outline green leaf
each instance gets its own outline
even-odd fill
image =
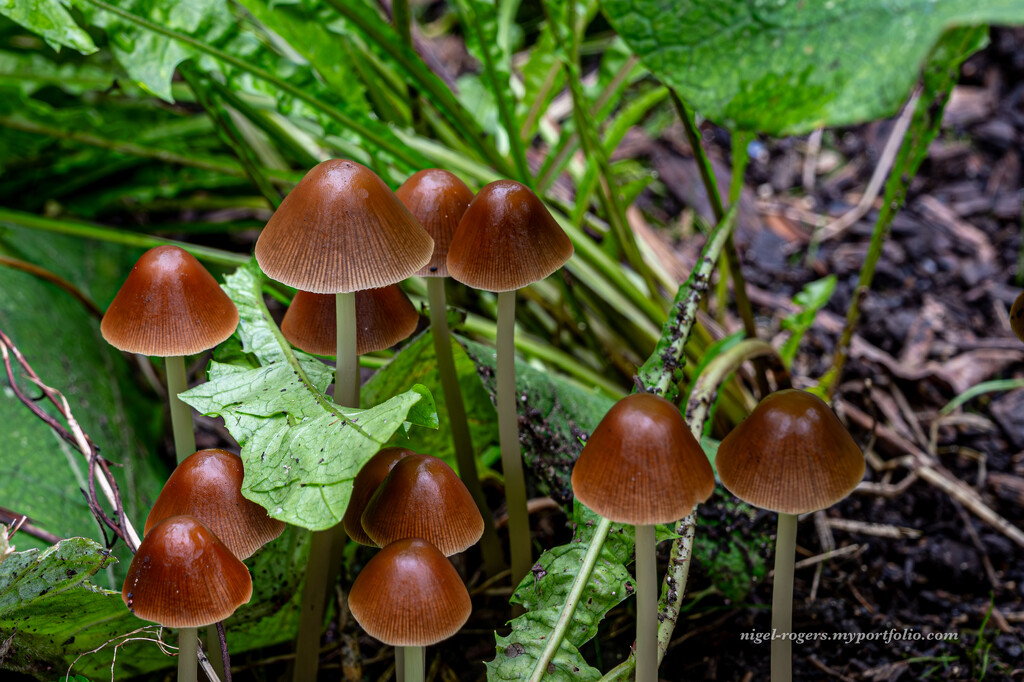
[[[510,600],[523,605],[528,611],[511,622],[512,632],[506,637],[496,636],[497,657],[487,664],[489,681],[527,679],[544,649],[582,564],[599,517],[577,501],[573,511],[575,530],[573,541],[542,553],[531,573],[524,578]],[[578,649],[596,635],[599,623],[609,611],[635,592],[634,580],[624,565],[632,556],[634,539],[631,527],[613,524],[564,638],[549,667],[544,679],[568,682],[579,680],[598,680],[602,673],[587,664]]]
[[[416,338],[399,352],[391,361],[366,382],[362,390],[362,398],[365,403],[372,404],[383,401],[388,397],[410,389],[417,384],[424,386],[435,396],[439,425],[436,430],[419,429],[411,430],[407,437],[396,435],[394,444],[419,452],[443,458],[454,466],[454,452],[446,402],[440,380],[432,336],[428,330]],[[461,345],[453,338],[451,342],[456,371],[467,412],[468,425],[475,452],[479,455],[490,445],[498,441],[497,419],[495,408],[476,371],[475,365]]]
[[[211,362],[208,382],[181,395],[183,400],[204,414],[221,416],[240,446],[246,473],[241,492],[249,499],[265,507],[272,517],[313,530],[326,529],[341,521],[351,493],[352,481],[362,465],[406,423],[437,428],[436,410],[429,390],[419,385],[370,409],[341,408],[324,396],[331,375],[317,359],[293,352],[270,317],[261,296],[262,275],[253,262],[226,278],[225,289],[238,306],[240,317],[239,334],[245,351],[256,356],[264,366],[254,369],[244,360],[238,364]]]
[[[706,116],[727,127],[781,135],[806,133],[818,127],[844,125],[889,116],[896,111],[917,79],[923,63],[944,31],[953,26],[976,26],[991,23],[1018,24],[1024,21],[1024,5],[1016,0],[860,0],[856,2],[764,2],[760,0],[602,0],[609,21],[654,74]]]
[[[791,331],[790,336],[783,345],[779,354],[787,366],[791,365],[796,355],[801,339],[811,327],[819,310],[827,304],[833,293],[837,282],[836,275],[830,275],[824,278],[809,283],[794,297],[794,301],[802,309],[787,316],[781,323],[782,328]]]
[[[56,50],[63,46],[69,47],[83,54],[90,54],[96,52],[97,48],[88,33],[76,24],[60,0],[1,0],[0,5],[0,13],[23,26],[43,37],[47,44]]]

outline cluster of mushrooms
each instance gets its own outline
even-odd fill
[[[515,290],[554,273],[573,253],[572,244],[542,203],[526,186],[505,179],[487,185],[475,196],[456,176],[441,170],[420,171],[394,193],[370,169],[349,160],[332,160],[315,166],[286,198],[261,233],[254,253],[265,274],[298,290],[280,328],[286,340],[304,351],[336,358],[335,403],[359,407],[359,354],[391,347],[415,331],[419,314],[397,284],[411,275],[427,276],[432,330],[456,454],[458,474],[438,458],[392,447],[381,450],[359,471],[342,524],[314,534],[307,575],[294,679],[313,679],[331,561],[346,538],[382,548],[359,573],[349,592],[349,610],[368,634],[403,651],[395,660],[409,682],[423,679],[423,648],[454,635],[470,617],[470,597],[448,557],[480,541],[489,573],[504,561],[480,486],[446,326],[445,277],[498,294],[497,397],[503,472],[506,486],[513,585],[533,566],[518,434],[513,348]],[[219,450],[196,451],[189,409],[176,398],[186,388],[183,357],[212,347],[234,333],[239,314],[211,276],[186,251],[166,245],[147,252],[136,265],[102,321],[104,338],[125,351],[165,357],[178,464],[147,520],[144,537],[124,585],[124,601],[139,617],[182,629],[180,659],[190,659],[195,681],[195,628],[221,621],[248,600],[253,586],[241,560],[281,533],[283,526],[240,495],[242,464],[238,456]],[[604,518],[603,534],[611,522],[636,526],[637,681],[655,682],[659,663],[655,525],[680,520],[709,498],[716,484],[713,467],[674,403],[642,391],[616,402],[588,439],[572,473],[572,489],[579,500]],[[779,513],[772,629],[791,634],[792,579],[797,515],[826,508],[846,496],[864,477],[864,456],[825,402],[807,392],[789,389],[770,394],[721,443],[714,463],[721,483],[740,500]],[[772,680],[791,680],[791,638],[772,640]]]

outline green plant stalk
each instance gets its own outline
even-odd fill
[[[529,682],[540,682],[547,673],[548,666],[558,650],[571,622],[576,609],[600,555],[604,543],[611,527],[611,521],[602,516],[593,535],[577,575],[557,621],[533,670]]]
[[[450,425],[459,474],[477,505],[484,520],[484,530],[481,540],[481,549],[486,574],[492,576],[501,571],[504,563],[500,541],[494,524],[493,515],[486,502],[480,482],[474,450],[461,389],[455,367],[447,321],[447,309],[444,285],[446,277],[428,277],[427,282],[431,332]]]
[[[778,513],[778,520],[775,565],[773,582],[771,660],[771,682],[792,682],[792,612],[794,568],[797,526],[797,516],[792,514]]]
[[[191,409],[177,396],[188,389],[185,365],[183,356],[171,356],[165,358],[165,368],[172,426],[177,460],[179,464],[186,458],[196,451],[196,447]]]
[[[515,319],[515,291],[498,292],[498,319],[496,345],[497,383],[497,407],[499,426],[499,438],[508,513],[511,572],[511,584],[516,587],[532,567],[532,551],[524,474],[519,439],[514,343]]]
[[[178,682],[197,682],[198,654],[198,641],[197,628],[183,628],[178,631],[179,644],[178,651]]]
[[[23,212],[0,208],[0,223],[37,230],[102,241],[146,248],[169,244],[180,247],[199,259],[211,263],[235,267],[249,262],[249,256],[203,246],[194,245],[183,242],[115,229],[87,223],[53,219]]]
[[[658,601],[655,526],[651,525],[635,526],[636,586],[637,610],[637,633],[635,654],[636,662],[636,682],[657,682],[658,677],[657,673],[660,660],[658,654]]]
[[[404,678],[401,678],[400,682],[424,682],[425,670],[424,659],[423,655],[424,651],[423,647],[417,646],[407,646],[402,648],[402,657],[404,660]]]
[[[422,167],[422,159],[410,153],[408,149],[392,143],[338,109],[320,102],[316,96],[243,59],[222,51],[188,35],[168,28],[110,4],[101,0],[85,0],[91,4],[146,29],[190,46],[267,82],[329,116],[356,134],[414,168]]]

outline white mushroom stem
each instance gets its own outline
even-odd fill
[[[640,525],[635,527],[636,587],[637,609],[636,670],[636,682],[657,682],[658,658],[658,592],[656,554],[655,525]]]
[[[178,667],[178,682],[197,682],[198,633],[196,628],[184,628],[179,630]]]
[[[797,526],[797,515],[778,513],[775,566],[773,584],[771,656],[771,682],[792,682],[792,612],[794,568]]]
[[[181,462],[196,451],[196,446],[191,412],[191,408],[177,396],[188,389],[184,358],[183,356],[165,357],[165,367],[168,395],[177,461]]]

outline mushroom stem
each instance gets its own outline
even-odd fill
[[[178,667],[178,682],[197,682],[198,642],[198,634],[196,628],[184,628],[179,630]]]
[[[484,520],[484,531],[481,541],[484,569],[487,575],[494,575],[502,570],[504,562],[500,543],[491,512],[487,505],[479,479],[471,435],[469,429],[464,401],[455,367],[446,315],[447,311],[444,283],[446,278],[428,277],[427,281],[431,331],[453,442],[459,474],[477,505]]]
[[[402,656],[404,660],[405,669],[403,682],[423,682],[425,673],[425,669],[423,651],[423,647],[417,646],[406,646],[402,648]]]
[[[336,404],[349,407],[359,407],[359,392],[360,388],[357,346],[357,329],[355,299],[355,293],[336,293],[336,321],[337,341],[336,372],[334,398]]]
[[[497,357],[497,402],[500,447],[509,520],[508,519],[512,587],[516,587],[529,571],[532,564],[532,554],[525,482],[519,440],[514,357],[515,291],[498,292]]]
[[[792,682],[792,612],[794,568],[797,526],[797,516],[792,514],[778,513],[776,552],[773,585],[771,659],[771,682]]]
[[[641,525],[635,527],[636,580],[637,612],[636,665],[636,682],[656,682],[658,666],[658,645],[657,640],[658,618],[658,592],[656,558],[655,525]]]
[[[293,678],[294,682],[305,682],[316,678],[319,660],[319,650],[330,561],[333,529],[313,532],[306,571],[306,581],[303,589],[301,617],[296,649],[296,657]]]
[[[196,451],[196,446],[191,412],[191,408],[178,398],[179,394],[186,391],[188,387],[184,360],[184,356],[171,356],[165,358],[165,368],[172,427],[178,464]]]

